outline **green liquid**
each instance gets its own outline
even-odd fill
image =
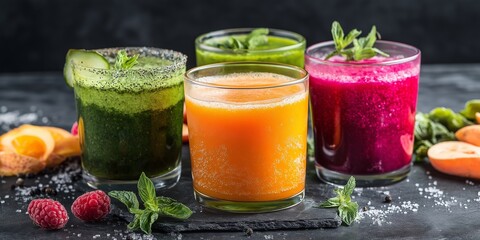
[[[80,70],[76,73],[74,86],[79,123],[79,132],[82,151],[82,164],[85,171],[98,178],[114,180],[137,180],[142,171],[150,177],[156,177],[168,173],[180,165],[182,142],[181,141],[183,112],[183,70],[167,76],[144,74],[128,74],[117,76]]]
[[[279,48],[286,47],[298,44],[298,42],[294,40],[286,38],[272,36],[268,36],[268,44],[260,47],[250,52],[236,52],[218,49],[223,52],[217,52],[200,49],[197,45],[196,52],[197,67],[198,66],[214,63],[225,62],[248,61],[253,61],[272,62],[283,63],[297,66],[303,68],[304,64],[304,58],[305,44],[296,47],[292,47],[286,50],[273,50]],[[216,43],[224,41],[227,37],[219,37],[206,40],[204,44],[215,47]],[[241,38],[245,36],[237,36]]]

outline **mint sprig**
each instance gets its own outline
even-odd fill
[[[258,28],[251,31],[247,36],[243,38],[231,36],[227,38],[222,42],[214,46],[222,49],[228,49],[236,51],[249,50],[254,50],[261,46],[268,45],[268,40],[269,28]]]
[[[337,196],[329,199],[325,202],[321,203],[319,207],[325,208],[329,208],[338,207],[338,214],[342,220],[346,225],[351,225],[357,217],[358,211],[358,204],[351,201],[351,194],[353,193],[355,186],[355,179],[352,175],[349,179],[347,183],[343,189],[338,188],[333,191],[337,194]]]
[[[388,54],[374,47],[376,40],[381,38],[380,34],[376,31],[376,26],[374,25],[369,33],[366,37],[357,38],[362,32],[356,29],[351,30],[345,37],[343,29],[340,24],[335,20],[332,24],[331,32],[335,46],[335,50],[328,54],[325,58],[325,61],[332,57],[338,55],[343,56],[348,61],[357,61],[374,57],[378,54],[386,57],[390,56]],[[353,47],[347,48],[348,47],[353,44]]]
[[[133,221],[129,223],[127,227],[131,230],[142,230],[145,234],[150,234],[152,224],[160,217],[164,216],[183,220],[188,218],[192,215],[192,211],[186,206],[171,198],[159,196],[156,196],[155,188],[153,182],[142,172],[137,185],[139,195],[143,203],[144,209],[140,209],[139,202],[135,193],[128,191],[110,191],[108,195],[122,202],[128,209],[130,213],[135,215]]]
[[[114,68],[118,70],[123,70],[130,69],[138,63],[138,59],[139,55],[137,54],[131,57],[130,58],[125,50],[119,50],[117,53],[117,55],[115,61]]]

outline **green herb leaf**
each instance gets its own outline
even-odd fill
[[[171,198],[161,196],[157,197],[153,183],[146,175],[142,172],[137,185],[138,191],[144,204],[145,209],[139,209],[139,203],[137,197],[133,192],[123,191],[112,191],[108,193],[111,197],[119,200],[129,208],[130,213],[134,214],[134,220],[128,224],[128,229],[135,230],[141,229],[145,233],[150,234],[152,225],[159,217],[161,215],[167,216],[179,219],[186,219],[192,215],[192,211],[184,205]]]
[[[136,230],[140,229],[140,218],[143,213],[141,214],[135,214],[134,216],[134,220],[127,225],[127,228],[131,230]]]
[[[353,192],[355,188],[356,184],[355,178],[352,176],[351,176],[348,181],[346,185],[344,187],[342,192],[343,196],[350,196]]]
[[[192,212],[188,207],[181,203],[175,201],[167,204],[159,204],[159,212],[164,215],[167,216],[178,219],[188,219],[192,214]]]
[[[246,38],[247,45],[249,50],[255,49],[260,46],[262,46],[268,44],[268,39],[267,35],[269,34],[269,29],[267,28],[257,28],[259,29],[254,29]]]
[[[223,49],[230,49],[235,51],[254,50],[261,46],[268,45],[268,40],[269,28],[258,28],[251,31],[247,36],[239,37],[232,36],[227,38],[222,42],[213,44],[213,46]]]
[[[320,207],[325,208],[339,207],[340,205],[340,201],[339,197],[335,197],[331,198],[324,202],[320,204]]]
[[[118,200],[124,204],[129,209],[138,209],[139,207],[139,203],[137,197],[133,192],[127,191],[110,191],[108,194],[109,196],[114,198]]]
[[[142,172],[137,185],[138,191],[141,198],[144,203],[150,202],[151,203],[156,203],[156,193],[154,185],[152,181],[146,176],[144,172]]]
[[[358,210],[358,204],[355,202],[347,202],[339,206],[338,211],[338,213],[343,222],[347,225],[351,225],[355,220],[357,218]]]
[[[325,58],[325,61],[332,57],[336,55],[340,55],[344,57],[348,61],[357,61],[371,58],[379,54],[388,57],[389,55],[378,49],[373,47],[377,39],[377,37],[380,38],[380,34],[377,31],[374,25],[371,30],[367,36],[362,38],[357,38],[361,33],[361,31],[354,29],[349,32],[345,37],[344,32],[340,24],[336,21],[333,21],[331,31],[333,40],[335,45],[335,50],[328,54]],[[352,44],[354,45],[350,48],[346,48]]]
[[[358,212],[358,204],[351,201],[351,195],[355,188],[355,179],[352,175],[348,181],[346,185],[342,189],[338,188],[334,190],[337,196],[329,199],[325,202],[321,203],[319,207],[325,208],[338,207],[338,214],[342,220],[346,225],[350,225],[356,219]]]
[[[128,55],[126,51],[124,50],[119,50],[116,57],[114,68],[118,70],[124,70],[132,68],[132,67],[138,63],[138,59],[139,55],[137,54],[131,57],[128,57]]]

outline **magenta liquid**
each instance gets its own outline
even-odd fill
[[[412,156],[414,123],[417,97],[420,65],[420,55],[409,61],[401,63],[395,63],[390,59],[376,57],[352,64],[346,64],[341,58],[337,57],[330,59],[331,63],[319,63],[307,57],[306,68],[310,75],[310,92],[315,143],[316,165],[329,170],[350,175],[374,175],[387,173],[410,166]]]

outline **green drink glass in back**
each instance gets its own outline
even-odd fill
[[[195,42],[197,66],[200,66],[213,63],[247,61],[253,61],[270,62],[283,63],[304,68],[304,54],[306,42],[304,37],[296,33],[283,30],[269,29],[268,37],[268,43],[253,49],[225,49],[217,46],[230,37],[234,37],[241,40],[245,38],[255,28],[239,28],[235,29],[220,30],[204,34],[196,38]]]
[[[157,188],[166,188],[174,186],[179,180],[181,169],[182,129],[183,106],[184,100],[183,76],[186,69],[186,56],[178,52],[168,50],[152,48],[124,48],[128,55],[139,54],[138,63],[132,69],[103,69],[87,67],[81,64],[72,63],[74,79],[73,83],[75,94],[78,117],[80,142],[83,153],[82,157],[83,177],[89,186],[96,188],[109,189],[128,189],[136,185],[138,179],[143,171],[152,180]],[[112,64],[120,48],[95,50],[104,57]]]

